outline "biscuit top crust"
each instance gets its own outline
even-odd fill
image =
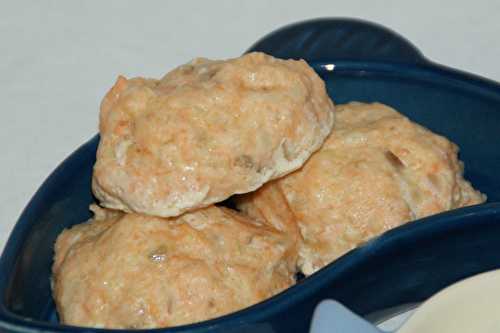
[[[99,127],[101,135],[93,177],[93,192],[105,207],[166,217],[173,216],[223,200],[235,193],[245,193],[256,189],[266,182],[298,169],[321,145],[330,132],[334,121],[334,106],[327,94],[324,83],[304,60],[280,60],[262,53],[251,53],[241,57],[224,61],[213,61],[200,58],[177,68],[159,80],[139,78],[127,79],[120,77],[102,101]]]
[[[175,326],[205,320],[239,310],[270,297],[293,284],[297,255],[296,244],[283,233],[249,219],[229,209],[212,206],[174,218],[160,218],[132,213],[128,214],[92,206],[95,218],[86,223],[77,225],[62,232],[56,241],[53,271],[53,294],[62,323],[81,326],[113,328],[149,328]]]
[[[411,220],[418,219],[452,209],[484,202],[486,197],[474,189],[463,177],[463,164],[457,157],[458,147],[447,139],[413,122],[392,108],[382,104],[349,103],[337,106],[335,128],[319,151],[314,154],[300,170],[265,185],[257,191],[239,198],[238,207],[252,217],[260,219],[290,234],[296,234],[298,226],[304,241],[300,249],[300,265],[303,272],[309,275],[355,247],[384,232]]]

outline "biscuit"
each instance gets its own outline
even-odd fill
[[[165,327],[197,322],[226,314],[249,306],[270,297],[292,285],[295,281],[297,251],[295,243],[285,234],[267,226],[251,220],[232,210],[213,206],[170,219],[108,210],[93,206],[96,213],[94,219],[64,231],[57,239],[53,269],[53,294],[61,322],[65,324],[105,328],[123,328],[127,329]]]
[[[256,192],[238,197],[238,207],[252,217],[257,218],[291,234],[297,234],[297,223],[303,240],[300,250],[299,264],[304,274],[309,275],[360,244],[390,229],[409,221],[452,209],[484,202],[486,197],[474,189],[463,177],[463,164],[457,158],[458,147],[445,138],[435,134],[410,120],[389,107],[378,103],[372,104],[351,103],[337,106],[335,127],[321,149],[313,155],[301,169],[285,177],[267,184]]]
[[[334,119],[334,107],[326,92],[324,83],[305,61],[282,60],[260,53],[252,53],[225,61],[197,59],[172,71],[159,80],[138,78],[127,80],[121,76],[102,102],[100,114],[100,139],[93,177],[93,192],[104,207],[165,217],[173,216],[221,201],[236,193],[246,193],[256,189],[266,182],[298,169],[321,145],[331,131]]]

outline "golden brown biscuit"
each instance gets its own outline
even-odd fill
[[[285,234],[251,220],[227,208],[210,207],[169,219],[105,210],[95,206],[96,215],[93,220],[64,231],[57,239],[53,269],[53,292],[61,322],[72,325],[113,328],[148,328],[173,326],[196,322],[223,315],[249,306],[272,296],[293,284],[297,254],[296,245]]]
[[[198,59],[171,72],[160,80],[136,78],[128,80],[121,76],[102,102],[100,116],[100,140],[93,178],[93,191],[103,206],[110,208],[166,217],[173,216],[223,200],[235,193],[245,193],[256,189],[266,182],[298,169],[311,154],[318,149],[330,132],[333,124],[333,105],[326,92],[324,83],[305,61],[280,60],[261,53],[251,53],[238,58],[225,61]]]
[[[368,104],[353,103],[336,107],[336,127],[321,149],[312,156],[300,170],[280,179],[267,184],[257,191],[240,197],[238,207],[245,212],[291,234],[297,233],[296,223],[304,240],[300,250],[299,264],[304,274],[311,274],[356,246],[385,231],[409,221],[451,209],[485,202],[485,196],[474,190],[468,182],[463,179],[463,164],[457,158],[458,147],[446,139],[414,123],[394,110],[382,104]]]

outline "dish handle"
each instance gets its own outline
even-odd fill
[[[303,21],[282,27],[266,35],[247,50],[247,52],[260,51],[281,58],[303,59],[309,62],[314,62],[338,60],[373,61],[393,62],[413,64],[428,62],[422,54],[413,44],[397,33],[381,25],[359,19],[343,18],[323,18]]]

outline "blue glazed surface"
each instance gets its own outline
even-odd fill
[[[425,59],[416,48],[400,36],[380,26],[350,19],[323,19],[291,25],[266,36],[251,48],[285,58],[306,58],[325,81],[328,91],[336,103],[351,101],[378,101],[391,105],[414,120],[451,139],[461,147],[461,156],[466,166],[466,177],[490,198],[488,204],[452,211],[407,224],[391,231],[342,257],[332,264],[286,291],[260,304],[227,316],[202,323],[169,329],[155,330],[161,332],[307,332],[315,304],[325,298],[335,298],[359,314],[364,315],[402,304],[422,301],[437,291],[459,279],[500,266],[500,172],[500,86],[494,82],[434,64]],[[90,215],[86,207],[93,200],[90,190],[90,180],[98,139],[97,135],[77,150],[53,172],[34,196],[20,217],[0,259],[0,332],[35,332],[41,330],[60,332],[90,332],[104,331],[61,326],[57,324],[50,294],[50,271],[53,241],[62,229],[86,220]],[[336,66],[330,72],[330,63]]]

